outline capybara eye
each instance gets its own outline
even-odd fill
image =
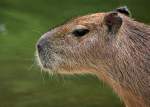
[[[77,37],[81,37],[90,32],[89,31],[88,29],[75,29],[72,33],[73,35]]]

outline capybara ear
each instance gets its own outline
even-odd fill
[[[122,24],[122,19],[118,14],[117,12],[111,12],[107,14],[106,15],[104,18],[105,25],[108,27],[108,32],[115,33],[117,33],[120,28]]]
[[[118,12],[127,16],[131,16],[131,12],[130,11],[127,7],[128,6],[123,6],[121,7],[120,7],[114,10],[114,11]]]

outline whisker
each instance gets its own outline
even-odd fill
[[[45,83],[45,79],[43,73],[43,67],[42,66],[40,72],[41,70],[41,75],[43,83],[44,85]]]
[[[60,76],[62,80],[62,85],[65,85],[65,76],[62,74],[60,74]]]
[[[49,77],[51,80],[54,75],[53,72],[52,73],[49,69],[48,71]]]
[[[33,62],[28,69],[28,71],[31,71],[34,66],[35,64],[36,66],[36,62],[33,58],[32,60],[29,60]]]

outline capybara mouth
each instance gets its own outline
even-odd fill
[[[54,71],[57,67],[58,64],[56,60],[54,59],[53,54],[49,55],[50,54],[45,55],[47,54],[38,53],[37,51],[36,58],[37,56],[36,60],[37,58],[37,63],[39,66],[40,67],[42,68],[40,69],[44,69],[46,71]]]
[[[62,59],[58,56],[60,55],[55,51],[54,46],[52,49],[48,43],[48,47],[46,43],[44,46],[41,47],[37,45],[39,44],[37,44],[36,56],[37,58],[36,57],[38,65],[43,69],[46,70],[50,71],[51,70],[55,70],[57,68],[61,61],[60,59]]]
[[[37,50],[36,55],[37,59],[36,57],[37,61],[37,62],[40,67],[43,68],[47,69],[50,68],[49,62],[45,59],[47,59],[44,53],[45,52],[38,52]]]
[[[39,66],[44,69],[52,69],[52,66],[54,61],[53,52],[48,41],[49,40],[47,40],[43,38],[41,39],[37,42],[36,48],[36,52],[37,60]]]

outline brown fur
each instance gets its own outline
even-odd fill
[[[48,32],[44,35],[42,37],[39,41],[46,40],[47,42],[43,48],[43,51],[40,53],[38,53],[39,62],[41,66],[48,70],[53,71],[60,73],[90,73],[95,74],[101,79],[110,85],[125,103],[126,107],[150,107],[150,27],[121,14],[117,14],[122,18],[123,22],[121,26],[116,34],[109,32],[108,33],[108,29],[104,21],[105,16],[110,13],[97,13],[89,15],[79,17],[70,21],[65,24],[55,28]],[[75,37],[70,33],[77,27],[81,27],[78,25],[81,25],[91,30],[87,35],[80,38]]]

